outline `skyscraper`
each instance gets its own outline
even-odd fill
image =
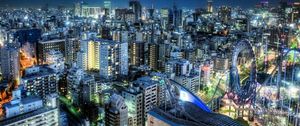
[[[207,12],[208,12],[212,13],[213,11],[213,0],[208,0],[207,3]]]
[[[135,16],[135,21],[137,21],[141,19],[142,11],[142,6],[139,0],[130,0],[129,3],[130,10],[131,8]]]

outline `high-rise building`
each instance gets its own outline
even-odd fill
[[[128,125],[131,126],[143,126],[144,122],[143,111],[143,94],[140,90],[139,87],[130,87],[130,88],[122,92],[122,96],[125,100],[125,104],[127,105],[128,109]]]
[[[74,15],[80,17],[81,17],[82,7],[82,3],[81,2],[77,2],[76,4],[75,2],[74,9]]]
[[[105,9],[104,11],[101,7],[95,6],[91,6],[87,4],[83,4],[81,7],[81,17],[87,17],[96,18],[96,19],[103,16],[105,13]]]
[[[162,26],[165,30],[167,28],[168,24],[169,20],[168,22],[169,18],[169,9],[167,8],[163,8],[160,10],[160,14],[162,22],[161,21],[162,24]]]
[[[127,76],[128,74],[128,43],[124,42],[117,42],[109,40],[100,39],[97,39],[93,40],[85,40],[81,42],[81,47],[82,51],[80,56],[81,61],[79,61],[80,66],[84,66],[83,70],[95,70],[99,71],[100,76],[107,79],[114,78],[114,77]]]
[[[181,84],[183,86],[189,90],[194,93],[197,93],[198,90],[200,85],[200,76],[198,75],[190,75],[186,76],[184,75],[180,75],[182,76],[177,76],[174,78],[174,82],[175,80],[176,82]]]
[[[77,52],[81,51],[80,50],[80,43],[79,43],[80,41],[76,38],[67,38],[65,42],[65,60],[66,64],[71,65],[76,62],[77,58]]]
[[[44,100],[45,100],[47,95],[54,93],[58,93],[58,83],[59,77],[54,70],[44,66],[37,66],[35,67],[27,68],[24,75],[21,79],[21,83],[24,87],[27,96],[39,96]]]
[[[144,125],[144,122],[147,117],[147,112],[151,110],[153,108],[157,106],[157,101],[158,103],[157,97],[158,85],[158,81],[154,80],[152,80],[148,75],[144,77],[139,78],[135,81],[134,81],[132,85],[124,91],[122,92],[122,96],[124,97],[126,105],[128,106],[128,111],[129,125],[134,126],[139,126]]]
[[[95,95],[96,91],[96,83],[94,77],[86,74],[83,70],[75,66],[73,66],[69,71],[67,77],[68,95],[68,97],[70,97],[73,103],[78,106],[82,105],[86,105],[90,103],[94,100],[93,97]]]
[[[139,0],[130,0],[129,2],[129,6],[132,11],[133,11],[135,19],[135,21],[137,21],[141,19],[142,11],[142,6]]]
[[[133,66],[137,66],[144,65],[145,57],[144,58],[145,53],[144,55],[145,52],[144,49],[145,43],[143,42],[138,41],[136,42],[132,42],[130,45],[130,65]]]
[[[180,9],[178,9],[176,5],[174,5],[173,10],[173,25],[175,28],[179,27],[183,25],[182,14],[182,10]]]
[[[148,54],[149,52],[148,57],[148,65],[149,65],[151,69],[157,70],[158,69],[158,65],[159,51],[159,45],[155,43],[150,43],[148,46]]]
[[[127,126],[128,124],[128,109],[125,103],[125,101],[123,97],[119,95],[115,94],[114,94],[110,97],[109,104],[108,102],[105,106],[105,125],[110,126]]]
[[[149,111],[153,108],[157,106],[157,85],[158,87],[157,81],[152,80],[149,76],[145,76],[145,77],[138,78],[137,80],[133,82],[133,86],[137,88],[138,86],[143,94],[143,115],[146,120],[147,116],[147,112]]]
[[[150,72],[150,76],[152,80],[156,82],[157,86],[157,106],[160,106],[166,103],[166,97],[167,97],[165,93],[166,93],[166,81],[165,81],[167,77],[167,75],[160,73],[156,72],[152,72],[151,74]]]
[[[38,61],[39,64],[45,64],[46,58],[47,53],[51,50],[59,51],[63,54],[65,54],[65,41],[67,40],[63,39],[55,39],[57,40],[41,41],[38,43],[37,51]]]
[[[112,37],[113,41],[120,42],[128,42],[128,31],[123,31],[115,30],[117,31],[112,31]]]
[[[94,77],[90,75],[85,75],[82,79],[80,83],[79,90],[80,91],[79,94],[79,100],[78,98],[80,105],[87,105],[91,103],[94,99],[92,98],[95,96],[96,90],[96,83]]]
[[[15,80],[19,79],[20,75],[20,64],[19,59],[20,61],[19,51],[19,47],[11,45],[6,45],[2,47],[1,48],[1,69],[2,75],[4,80]]]
[[[67,93],[69,98],[71,99],[74,104],[78,105],[79,103],[78,98],[79,100],[80,87],[79,89],[80,83],[81,81],[84,75],[84,74],[83,70],[75,66],[73,66],[68,72],[67,79],[66,79],[67,81],[68,93]]]
[[[169,60],[166,64],[165,68],[165,72],[170,75],[172,74],[178,76],[183,75],[187,75],[187,77],[190,73],[193,66],[193,64],[191,64],[188,60],[182,59],[175,59],[173,60]]]
[[[207,3],[207,12],[208,12],[212,13],[213,11],[213,0],[208,0]]]

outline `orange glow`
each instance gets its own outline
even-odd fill
[[[0,118],[2,118],[5,114],[4,110],[3,109],[3,105],[10,102],[12,99],[12,92],[13,90],[18,88],[19,82],[19,80],[14,80],[13,83],[9,83],[7,89],[3,90],[0,91]],[[37,64],[37,61],[35,57],[30,55],[30,54],[25,51],[25,49],[21,49],[20,52],[20,70],[21,76],[22,76],[25,69],[33,66]]]
[[[12,99],[12,91],[17,88],[18,84],[18,80],[14,80],[14,82],[13,83],[9,83],[7,89],[3,90],[0,91],[0,118],[4,118],[2,117],[6,114],[5,113],[3,109],[3,105],[11,101]]]
[[[34,57],[30,56],[30,54],[29,54],[22,49],[21,48],[20,55],[21,74],[23,73],[25,69],[33,66],[37,64],[37,59]]]

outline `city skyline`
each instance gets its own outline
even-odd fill
[[[62,5],[68,7],[73,7],[74,3],[79,2],[81,1],[79,0],[62,0],[64,1],[57,0],[59,1],[53,0],[4,0],[0,0],[0,7],[10,6],[11,7],[41,7],[45,5],[46,4],[48,4],[53,7],[60,5]],[[273,6],[278,4],[279,0],[250,0],[252,1],[246,0],[213,0],[214,7],[215,6],[220,6],[225,5],[235,7],[240,6],[238,7],[247,8],[255,7],[255,5],[260,3],[262,1],[269,1],[269,4]],[[176,1],[178,7],[182,8],[193,9],[198,8],[202,8],[207,6],[207,0],[188,0],[189,2],[184,1],[186,0],[175,0],[175,3]],[[173,5],[173,1],[157,0],[139,0],[143,6],[150,8],[152,4],[157,8],[171,8]],[[130,0],[111,0],[112,2],[112,6],[114,7],[123,8],[128,7],[128,1]],[[103,6],[103,1],[105,0],[82,0],[92,6]],[[293,0],[287,0],[285,1],[291,2],[295,1]]]
[[[0,126],[36,125],[43,126],[194,126],[300,126],[300,1],[272,0],[180,0],[173,1],[161,0],[87,0],[80,2],[73,0],[0,0]]]

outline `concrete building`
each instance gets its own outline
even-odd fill
[[[127,76],[128,74],[128,43],[124,42],[117,42],[109,40],[97,39],[94,40],[85,40],[80,43],[84,46],[81,46],[82,50],[79,54],[82,55],[78,57],[80,57],[79,66],[82,66],[84,70],[97,71],[99,71],[100,77],[107,79],[109,79],[122,76]]]
[[[149,65],[151,69],[157,70],[158,68],[159,52],[159,45],[154,43],[150,43],[148,46],[148,54],[149,52],[148,57],[148,65]]]
[[[76,62],[77,58],[77,52],[81,51],[80,50],[80,43],[79,43],[80,41],[76,38],[67,38],[65,42],[65,60],[66,64],[71,65]]]
[[[4,80],[8,80],[19,79],[20,75],[20,64],[19,59],[20,61],[19,48],[16,46],[6,45],[3,47],[1,47],[1,72]]]
[[[143,94],[140,89],[139,87],[130,87],[130,88],[122,92],[122,96],[125,100],[125,104],[127,105],[128,109],[128,125],[131,126],[143,126],[144,122],[143,111]]]
[[[194,93],[197,93],[198,90],[200,85],[200,76],[198,75],[188,75],[190,76],[180,75],[182,76],[177,76],[174,78],[174,82],[175,81],[180,84],[182,85],[189,90]]]
[[[42,66],[37,66],[35,67],[27,68],[24,75],[21,79],[21,83],[24,87],[27,96],[38,96],[45,100],[47,95],[58,92],[58,82],[59,78],[55,71],[52,69]]]
[[[46,58],[47,53],[51,50],[59,51],[63,54],[65,54],[65,41],[67,40],[63,39],[55,39],[57,40],[42,41],[38,42],[37,52],[38,62],[40,64],[45,64]]]
[[[133,66],[137,66],[144,65],[145,63],[145,53],[144,49],[145,43],[143,42],[134,42],[130,44],[130,65]]]
[[[46,99],[43,103],[43,100],[37,97],[27,97],[16,101],[15,99],[13,100],[9,103],[5,104],[4,107],[6,115],[4,119],[0,121],[0,125],[10,126],[27,125],[47,125],[58,126],[59,124],[59,110],[57,107],[58,103],[57,102],[57,95],[55,94],[49,94],[51,95],[47,95]]]
[[[158,87],[157,81],[152,80],[149,76],[145,76],[145,77],[138,78],[137,80],[133,82],[133,85],[137,87],[139,87],[143,94],[143,115],[146,120],[147,117],[147,112],[153,108],[157,106],[157,85]]]
[[[193,64],[191,64],[188,60],[182,59],[172,59],[174,60],[169,60],[166,64],[165,68],[165,72],[169,75],[175,76],[174,75],[178,76],[183,75],[189,75],[193,66]]]
[[[108,102],[105,106],[105,125],[110,126],[128,126],[128,109],[125,103],[125,101],[123,97],[119,95],[115,94],[113,94],[110,99],[109,104]]]
[[[89,104],[93,99],[94,94],[96,94],[96,83],[94,77],[92,76],[87,75],[83,70],[77,67],[72,67],[68,72],[67,78],[68,96],[69,97],[70,97],[73,103],[78,106],[83,105]]]

